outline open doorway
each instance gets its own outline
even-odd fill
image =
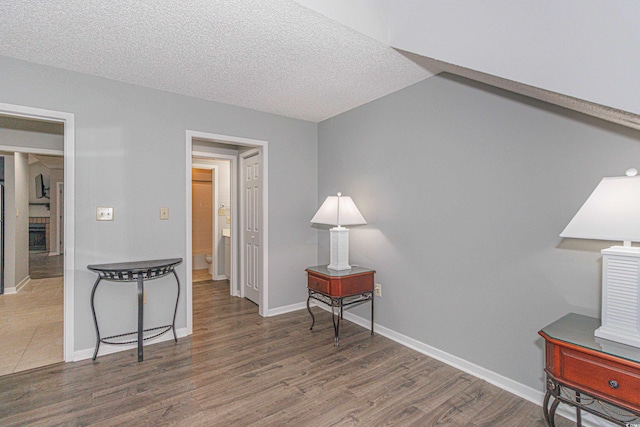
[[[186,183],[187,199],[187,293],[187,327],[190,334],[193,330],[192,319],[192,297],[191,288],[193,281],[193,235],[192,212],[193,203],[192,194],[192,170],[195,161],[198,166],[204,161],[228,161],[230,172],[230,201],[228,209],[220,199],[214,209],[218,222],[218,241],[228,242],[228,246],[223,244],[229,256],[218,254],[219,258],[228,261],[229,291],[232,296],[246,297],[243,284],[250,278],[259,284],[257,300],[260,315],[266,316],[268,312],[268,282],[267,255],[268,239],[267,196],[268,191],[267,172],[267,142],[263,141],[229,136],[187,131],[186,139],[187,177]],[[256,197],[251,198],[255,223],[260,225],[259,243],[250,249],[254,257],[248,260],[248,252],[241,251],[246,247],[246,236],[242,232],[248,223],[247,196],[246,187],[241,184],[248,175],[242,168],[246,165],[244,159],[251,156],[246,154],[252,151],[259,153],[260,165],[252,169],[252,173],[259,173],[261,186],[253,192]],[[249,261],[257,267],[251,273]],[[230,226],[227,231],[222,230],[228,221]]]
[[[63,257],[56,242],[58,228],[57,193],[51,191],[51,186],[64,181],[64,150],[64,123],[0,116],[0,144],[6,150],[1,152],[3,166],[2,170],[3,202],[0,214],[3,218],[2,248],[4,291],[0,301],[0,334],[3,348],[0,374],[12,373],[60,362],[64,360],[63,344],[64,340],[64,296]],[[61,155],[39,154],[43,152],[53,153],[58,149]],[[50,146],[46,151],[36,147]],[[11,146],[20,146],[12,150],[7,150]]]
[[[231,197],[231,160],[222,158],[200,157],[192,157],[192,164],[192,259],[192,282],[207,280],[224,281],[230,290],[231,276],[231,253],[230,249],[232,218],[234,209]]]
[[[74,138],[74,114],[0,103],[0,151],[4,159],[3,178],[4,195],[3,250],[4,293],[0,298],[0,314],[11,317],[9,322],[1,321],[0,326],[9,328],[2,332],[3,342],[0,361],[0,375],[58,362],[73,360],[73,253],[74,249],[73,240]],[[36,265],[31,260],[31,254],[37,254],[47,258],[46,272],[30,271]],[[5,337],[12,335],[18,341],[9,344]],[[54,358],[46,347],[51,345],[56,349]],[[54,215],[50,214],[52,198],[55,202]],[[33,230],[29,234],[30,224],[38,224]],[[30,171],[31,165],[41,170]],[[47,168],[48,179],[42,168]],[[68,213],[62,213],[65,206]]]

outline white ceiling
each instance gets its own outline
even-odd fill
[[[0,54],[25,60],[144,86],[310,121],[318,122],[403,88],[431,76],[431,73],[386,45],[290,0],[248,0],[238,1],[206,0],[48,0],[0,1]]]

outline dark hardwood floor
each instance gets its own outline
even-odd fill
[[[55,365],[0,377],[0,425],[5,426],[232,426],[256,425],[265,426],[393,425],[436,426],[544,426],[541,408],[487,383],[378,335],[371,337],[369,331],[347,321],[342,324],[340,348],[333,347],[333,332],[330,314],[315,307],[316,327],[309,332],[310,318],[305,310],[270,318],[261,318],[254,303],[228,295],[228,282],[194,282],[194,332],[192,336],[145,347],[145,361],[137,364],[135,350],[99,357],[96,362],[86,361]],[[571,425],[565,420],[558,420],[558,427]]]

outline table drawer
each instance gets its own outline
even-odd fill
[[[369,291],[373,291],[374,287],[374,279],[373,274],[368,274],[366,275],[361,275],[345,278],[338,281],[333,279],[331,286],[331,291],[333,296],[345,296],[354,295]]]
[[[308,277],[308,288],[318,291],[323,293],[330,294],[330,283],[328,280],[309,274]]]
[[[640,369],[635,368],[575,351],[570,349],[562,348],[560,356],[561,375],[564,379],[577,385],[593,391],[597,394],[611,400],[615,400],[623,404],[630,405],[636,408],[640,405]]]

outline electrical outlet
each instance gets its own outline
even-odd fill
[[[380,297],[382,296],[382,285],[378,283],[377,282],[374,286],[374,288],[375,296]]]

